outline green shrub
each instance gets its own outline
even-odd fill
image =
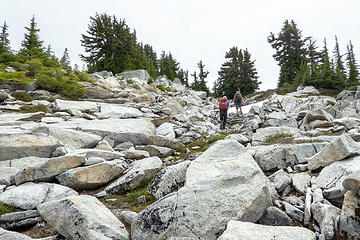
[[[75,75],[76,75],[79,81],[83,82],[87,82],[94,83],[94,79],[88,77],[88,73],[87,72],[83,72],[75,71]]]
[[[31,97],[28,93],[24,92],[12,92],[11,95],[17,99],[21,101],[28,102],[32,101],[33,99],[34,101],[33,97]]]
[[[127,79],[126,82],[129,84],[133,84],[135,82],[131,79]]]
[[[284,95],[288,93],[295,92],[298,86],[298,85],[294,83],[295,84],[284,83],[282,86],[277,89],[277,94],[282,95]]]
[[[42,64],[41,60],[37,58],[33,58],[33,59],[27,61],[26,63],[27,67],[27,71],[26,75],[30,77],[34,77],[42,68]]]
[[[21,209],[18,209],[14,207],[7,205],[2,202],[0,202],[0,216],[4,214],[15,212],[22,211]]]
[[[20,110],[20,112],[27,113],[43,112],[46,113],[48,112],[48,107],[44,105],[40,104],[38,105],[23,105]]]
[[[79,83],[77,77],[72,74],[67,76],[58,69],[55,73],[52,68],[45,70],[36,75],[36,84],[42,89],[61,94],[72,99],[76,99],[84,95],[85,91],[83,85]]]
[[[14,54],[8,52],[0,54],[0,63],[2,63],[15,62],[16,60],[16,56]]]
[[[161,91],[174,92],[178,92],[175,90],[170,89],[172,88],[167,87],[163,86],[165,85],[159,84],[155,86],[157,87],[156,88],[160,89]]]
[[[26,69],[26,65],[23,63],[19,63],[21,62],[13,61],[15,62],[11,62],[7,63],[7,66],[13,67],[15,70],[20,71],[25,71]]]
[[[279,133],[281,134],[277,134],[268,138],[267,139],[264,144],[266,145],[279,144],[290,144],[294,143],[293,135],[289,134]]]
[[[13,81],[26,84],[29,84],[33,82],[33,80],[26,76],[26,72],[18,72],[10,73],[7,72],[0,74],[0,81],[6,82],[9,81]]]

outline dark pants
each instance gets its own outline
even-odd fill
[[[225,129],[227,120],[227,110],[220,110],[220,129]]]

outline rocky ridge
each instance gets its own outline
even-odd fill
[[[343,91],[335,98],[320,95],[314,87],[300,87],[297,92],[286,95],[273,94],[260,106],[254,106],[239,117],[229,110],[229,128],[225,131],[218,128],[217,100],[207,97],[206,93],[193,91],[183,86],[179,80],[171,81],[161,76],[149,85],[147,71],[140,70],[114,75],[106,71],[89,75],[95,82],[85,84],[86,97],[80,101],[57,99],[53,102],[49,101],[52,93],[30,88],[26,93],[43,99],[27,103],[14,99],[8,89],[0,89],[0,203],[26,211],[0,215],[0,239],[39,239],[23,229],[41,229],[41,225],[51,229],[46,239],[253,239],[360,239],[360,142],[360,106],[359,101],[360,92]],[[145,186],[149,192],[135,200],[146,207],[137,213],[111,203]],[[34,108],[44,105],[48,112],[20,113],[22,105]],[[162,91],[155,87],[160,85],[171,91]],[[157,202],[150,201],[150,193]]]

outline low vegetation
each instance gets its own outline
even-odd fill
[[[155,197],[151,194],[146,191],[147,188],[151,181],[152,180],[146,180],[142,181],[139,187],[128,192],[128,193],[121,195],[108,195],[101,199],[102,202],[109,207],[114,207],[122,209],[128,209],[135,212],[139,213],[141,211],[146,207],[156,201]],[[147,202],[143,204],[138,201],[138,198],[142,196],[145,196]]]
[[[0,202],[0,216],[4,214],[15,212],[21,211],[23,210],[7,205],[2,202]]]
[[[196,140],[184,145],[185,144],[180,145],[177,149],[177,152],[180,154],[174,159],[177,160],[182,159],[193,154],[206,151],[212,144],[219,140],[222,140],[231,133],[224,133],[216,135],[215,135],[208,137],[203,136]],[[194,147],[198,147],[194,149],[193,150]]]
[[[157,87],[156,88],[160,89],[161,91],[172,92],[177,92],[177,90],[174,90],[168,87],[163,86],[165,85],[159,84],[155,86]]]
[[[292,135],[291,134],[287,134],[281,133],[279,134],[277,134],[266,139],[266,142],[265,140],[264,145],[281,144],[290,144],[294,143],[294,139]]]
[[[27,93],[25,92],[12,92],[11,95],[12,96],[18,100],[26,102],[30,102],[34,100],[34,98]]]
[[[47,113],[49,110],[47,106],[40,104],[38,105],[25,105],[21,106],[20,112],[25,113],[29,113],[42,112]]]

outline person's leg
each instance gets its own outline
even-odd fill
[[[223,123],[224,121],[223,128],[224,130],[226,128],[227,118],[227,111],[224,111],[224,119]]]
[[[239,105],[240,111],[240,113],[243,114],[241,106],[243,105],[241,104]]]
[[[223,116],[223,111],[220,110],[220,129],[223,129],[223,124],[224,118],[223,120],[224,114]]]
[[[235,104],[236,110],[236,115],[239,116],[239,105],[237,104]]]

